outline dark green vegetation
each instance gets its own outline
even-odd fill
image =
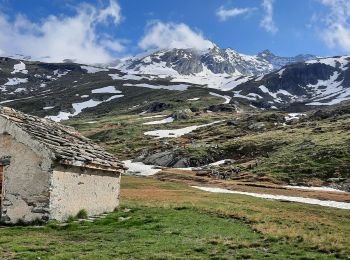
[[[223,194],[210,194],[192,189],[182,184],[167,183],[145,178],[124,177],[122,191],[122,205],[120,210],[92,223],[86,222],[63,225],[51,223],[43,227],[13,227],[0,229],[0,253],[2,259],[12,258],[29,259],[70,259],[74,258],[93,259],[215,259],[323,259],[346,258],[349,254],[350,217],[348,211],[331,209],[314,206],[271,201],[237,195]]]

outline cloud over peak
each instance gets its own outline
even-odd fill
[[[271,33],[274,34],[278,31],[278,29],[273,19],[273,8],[274,0],[263,0],[262,5],[262,7],[265,13],[263,18],[260,23],[260,26],[266,30],[266,31]]]
[[[0,34],[7,37],[0,37],[0,49],[7,54],[14,54],[16,53],[28,55],[39,59],[45,56],[47,61],[60,62],[65,59],[70,59],[82,63],[94,63],[111,61],[111,51],[122,51],[124,47],[120,41],[114,40],[107,36],[97,32],[96,27],[99,24],[105,24],[111,22],[115,25],[119,24],[122,18],[119,4],[114,0],[110,0],[108,5],[104,8],[99,9],[89,4],[82,4],[76,9],[76,14],[72,16],[58,17],[53,15],[49,16],[39,23],[30,22],[24,15],[17,15],[12,22],[10,18],[0,14]]]
[[[145,34],[138,44],[140,48],[144,50],[157,49],[189,48],[194,48],[199,50],[203,50],[214,47],[214,44],[210,41],[204,38],[202,34],[193,30],[187,25],[183,23],[164,23],[160,21],[155,21],[148,24]]]
[[[216,12],[216,14],[219,18],[220,21],[225,21],[229,18],[250,13],[256,9],[252,8],[235,8],[225,9],[222,5]]]
[[[317,20],[323,25],[320,31],[320,35],[324,42],[331,48],[340,48],[341,50],[349,52],[350,50],[350,0],[318,0],[321,4],[328,8],[328,13],[323,15]]]

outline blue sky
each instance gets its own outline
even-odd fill
[[[229,47],[246,54],[255,54],[264,49],[269,49],[279,55],[288,56],[303,53],[308,53],[322,56],[341,55],[350,53],[350,1],[346,0],[155,0],[89,0],[85,1],[69,0],[0,0],[0,54],[13,53],[21,53],[39,57],[50,56],[54,60],[72,57],[79,61],[102,61],[112,58],[136,54],[153,48],[176,47],[192,47],[207,48],[208,40],[222,47]]]

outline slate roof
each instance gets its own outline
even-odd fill
[[[54,154],[54,160],[61,164],[78,166],[95,169],[99,169],[109,171],[122,172],[126,169],[123,163],[115,158],[112,154],[106,152],[99,146],[95,144],[89,139],[83,136],[74,129],[75,128],[65,126],[47,119],[37,117],[20,112],[11,108],[0,106],[0,116],[10,121],[22,130],[29,134],[32,139],[41,143]]]

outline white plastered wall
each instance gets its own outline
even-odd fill
[[[89,215],[95,215],[112,211],[119,206],[120,182],[120,174],[114,172],[110,172],[72,166],[67,167],[61,166],[56,166],[52,172],[50,188],[50,206],[51,218],[60,221],[66,220],[70,216],[74,216],[82,209],[86,210]]]

